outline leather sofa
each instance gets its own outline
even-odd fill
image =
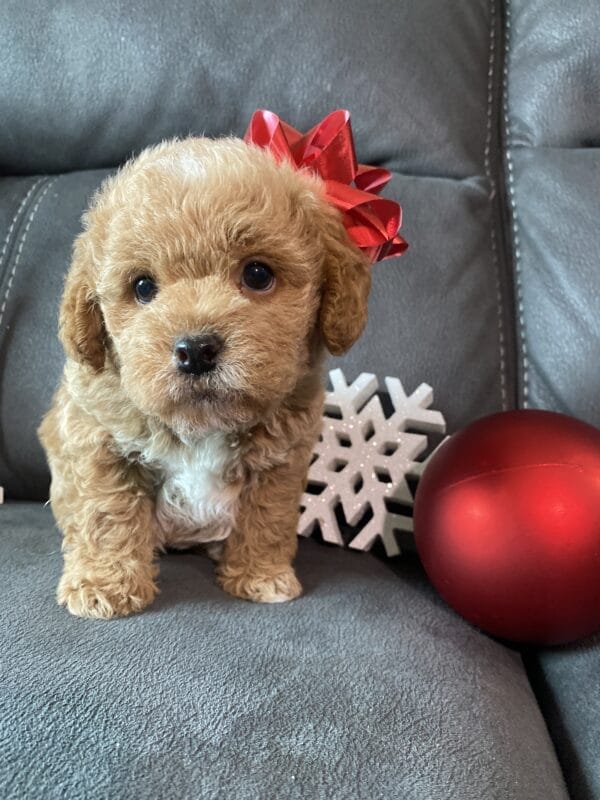
[[[364,371],[400,377],[408,390],[427,381],[452,433],[475,418],[503,409],[538,407],[559,410],[600,426],[600,154],[600,8],[595,0],[472,0],[455,4],[437,0],[384,0],[169,2],[4,0],[0,13],[0,481],[6,497],[0,513],[0,797],[11,798],[329,798],[401,798],[405,800],[589,800],[600,797],[600,638],[556,648],[516,648],[484,635],[454,614],[431,589],[414,553],[390,560],[301,540],[296,564],[306,595],[289,605],[259,606],[232,599],[215,586],[210,562],[192,553],[162,557],[159,599],[143,614],[106,623],[72,618],[53,599],[61,566],[60,539],[47,504],[49,473],[35,432],[58,380],[64,358],[56,336],[58,301],[82,211],[104,177],[142,147],[179,134],[242,134],[255,108],[269,108],[300,129],[307,129],[336,107],[350,109],[360,162],[385,165],[394,175],[385,193],[403,203],[408,254],[375,266],[368,331],[341,364],[349,379]]]

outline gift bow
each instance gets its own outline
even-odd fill
[[[344,225],[351,239],[365,254],[371,263],[403,253],[409,245],[398,233],[402,218],[401,206],[393,201],[377,196],[391,178],[391,172],[381,168],[358,164],[356,159],[349,112],[345,110],[334,111],[304,135],[269,111],[258,110],[254,113],[243,140],[269,150],[278,161],[287,159],[298,169],[307,168],[324,179],[326,199],[342,212]]]

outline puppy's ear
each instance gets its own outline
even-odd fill
[[[368,299],[371,283],[371,268],[367,259],[357,246],[352,243],[339,217],[329,213],[323,220],[321,228],[322,239],[326,252],[322,296],[319,317],[319,323],[323,338],[330,353],[334,355],[341,355],[347,351],[361,335],[366,324],[368,309]]]
[[[93,266],[91,248],[87,241],[87,234],[83,233],[75,242],[71,267],[67,276],[59,314],[59,335],[67,355],[81,363],[86,363],[96,372],[101,371],[104,365],[106,350],[106,333],[103,319],[98,300],[94,293]]]

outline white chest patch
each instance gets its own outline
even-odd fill
[[[198,543],[225,539],[229,535],[234,520],[236,503],[240,492],[239,484],[226,484],[223,476],[232,459],[233,452],[224,433],[214,433],[193,444],[178,447],[161,457],[160,470],[163,481],[156,498],[156,515],[160,528],[162,546],[183,547]]]

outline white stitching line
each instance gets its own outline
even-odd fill
[[[35,181],[26,194],[16,211],[3,244],[2,250],[0,253],[0,267],[1,267],[5,256],[10,239],[18,218],[34,190],[45,180],[44,176]]]
[[[9,279],[2,306],[0,309],[0,326],[1,326],[9,295],[13,280],[15,276],[17,268],[30,226],[43,198],[58,178],[58,176],[49,181],[47,185],[39,197],[29,216],[28,221],[20,241],[15,260]]]
[[[495,44],[495,33],[496,13],[494,0],[490,0],[490,27],[488,73],[487,94],[487,121],[484,160],[485,173],[490,187],[489,199],[491,204],[496,194],[496,183],[492,174],[490,162],[490,152],[492,137],[493,93]],[[498,322],[498,333],[500,357],[500,383],[502,402],[502,410],[506,411],[508,407],[507,399],[506,356],[504,326],[503,301],[501,288],[500,271],[495,227],[493,215],[494,209],[492,204],[490,211],[492,215],[490,239],[492,258],[495,270]]]
[[[520,260],[520,239],[519,222],[514,193],[513,161],[510,151],[510,132],[508,110],[508,63],[510,51],[510,43],[511,21],[510,0],[506,0],[505,4],[506,14],[505,49],[505,56],[503,72],[503,109],[506,139],[506,160],[508,176],[508,190],[511,209],[516,286],[517,315],[522,359],[523,381],[523,408],[529,408],[529,362],[524,315]]]

